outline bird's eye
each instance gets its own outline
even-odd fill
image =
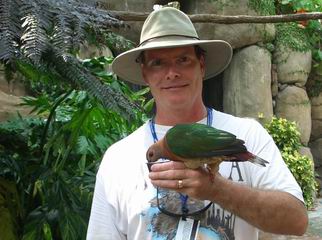
[[[149,159],[152,159],[154,155],[153,151],[149,151],[148,155]]]

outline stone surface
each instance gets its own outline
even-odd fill
[[[302,144],[307,145],[310,138],[311,130],[311,105],[309,99],[305,90],[301,88],[294,86],[290,85],[283,90],[279,92],[276,98],[276,102],[275,111],[276,116],[279,117],[285,118],[291,121],[295,121],[298,125],[301,136],[301,140]]]
[[[305,52],[301,52],[293,51],[285,47],[281,46],[276,48],[277,50],[274,55],[274,61],[277,65],[277,69],[278,81],[281,83],[295,83],[299,86],[303,86],[307,83],[308,76],[311,70],[311,60],[312,58],[311,51]]]
[[[299,153],[302,155],[306,156],[311,159],[313,160],[313,156],[311,152],[311,149],[310,148],[301,146],[299,149]]]
[[[226,25],[222,24],[204,23],[195,23],[196,29],[201,39],[217,39],[224,40],[230,43],[234,49],[243,47],[258,43],[259,42],[265,42],[270,41],[274,38],[275,34],[275,29],[273,25],[265,24],[267,25],[259,24],[234,24]]]
[[[123,11],[146,12],[151,12],[153,9],[153,5],[159,2],[160,1],[154,0],[145,1],[143,0],[98,0],[97,3],[98,7],[106,10],[119,11]],[[127,21],[128,28],[113,29],[113,32],[117,33],[134,42],[138,45],[140,37],[140,33],[143,23],[144,22],[137,21]]]
[[[18,105],[22,103],[22,101],[19,97],[27,95],[27,91],[21,78],[16,74],[14,74],[13,79],[9,81],[8,83],[3,74],[0,74],[0,122],[5,121],[15,116],[17,116],[18,112],[23,116],[28,115],[32,108],[24,106],[20,106]],[[0,65],[0,73],[4,70],[2,65]]]
[[[322,120],[322,93],[320,93],[319,96],[315,97],[313,97],[309,100],[311,100],[312,110],[312,119],[317,120]]]
[[[322,138],[322,120],[316,120],[312,119],[312,128],[310,141],[313,141],[319,138]]]
[[[275,36],[275,28],[273,24],[224,24],[202,23],[196,23],[195,25],[201,39],[221,39],[230,43],[234,48],[238,48],[251,45],[260,42],[267,42],[273,40]],[[186,8],[188,14],[195,14],[210,13],[222,15],[258,15],[257,12],[249,7],[249,0],[232,1],[220,0],[216,1],[202,0],[197,1],[192,1]]]
[[[78,54],[77,57],[81,59],[85,59],[102,56],[109,57],[113,56],[112,52],[111,51],[108,47],[97,48],[95,45],[91,45],[87,43],[84,43],[84,44],[80,46],[80,49]]]
[[[233,25],[206,23],[195,23],[196,29],[201,39],[220,39],[228,41],[234,48],[238,48],[261,42],[268,42],[273,40],[275,36],[275,28],[273,24],[231,24]],[[188,14],[211,13],[225,15],[238,15],[242,14],[251,15],[259,15],[248,6],[248,0],[234,1],[230,1],[222,0],[218,1],[200,0],[198,1],[180,1],[181,5],[181,10]],[[103,9],[121,11],[151,12],[154,4],[165,3],[168,1],[163,1],[123,0],[119,1],[113,0],[98,0],[98,6]],[[137,43],[139,42],[139,38],[140,32],[143,22],[127,22],[131,29],[115,29],[117,33]]]
[[[315,64],[315,66],[311,68],[311,72],[310,73],[306,84],[306,88],[312,92],[314,96],[317,95],[319,95],[319,92],[315,91],[316,89],[314,85],[319,85],[319,82],[322,82],[322,64],[320,63],[317,67]]]
[[[271,71],[271,75],[272,83],[271,88],[272,92],[272,96],[273,98],[277,96],[278,92],[278,83],[277,72],[277,68],[276,64],[272,64]]]
[[[225,112],[242,117],[251,117],[257,119],[259,115],[263,115],[264,118],[271,119],[273,112],[272,106],[271,85],[271,62],[270,53],[266,50],[257,46],[251,46],[241,50],[234,55],[230,65],[224,74],[223,87],[223,107]]]
[[[314,158],[315,166],[320,167],[318,166],[322,166],[322,138],[320,138],[316,140],[309,143],[309,147],[311,148],[311,152],[312,152]]]
[[[20,106],[18,105],[22,103],[22,100],[17,96],[7,94],[1,91],[0,92],[0,122],[2,122],[14,117],[18,115],[18,113],[23,116],[29,115],[32,109],[32,108],[24,106]]]
[[[322,197],[322,164],[319,166],[315,166],[315,170],[316,178],[319,188],[318,191],[318,195],[321,199]]]
[[[311,102],[312,110],[311,109],[312,123],[312,128],[311,137],[310,141],[315,141],[320,138],[322,138],[322,93],[316,93],[314,94],[318,94],[317,96],[313,97],[310,98]],[[315,84],[319,85],[319,82],[322,82],[322,65],[321,63],[318,67],[312,68],[312,70],[309,76],[306,86],[307,89],[312,89],[310,90],[314,93],[314,86]],[[321,187],[322,185],[322,160],[321,161],[321,169],[320,167],[321,172],[319,180],[320,182]],[[321,159],[322,159],[322,155],[318,156],[315,156]],[[322,194],[322,186],[321,188],[321,196]]]
[[[7,94],[17,96],[25,96],[27,93],[26,89],[22,80],[21,77],[17,76],[17,74],[14,74],[13,79],[9,82],[5,79],[4,74],[0,74],[0,91],[1,91]],[[2,64],[0,64],[0,73],[4,71],[4,68]]]

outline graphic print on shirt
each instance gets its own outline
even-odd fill
[[[228,211],[225,210],[216,204],[212,204],[210,208],[206,212],[190,218],[192,218],[200,221],[199,231],[196,239],[199,240],[217,239],[222,240],[235,240],[234,232],[236,216]],[[147,226],[148,235],[147,239],[160,240],[171,240],[175,239],[177,229],[179,222],[180,217],[172,217],[160,212],[157,205],[157,197],[154,197],[150,202],[150,207],[144,215],[147,222]],[[239,164],[235,162],[231,162],[230,172],[227,178],[236,182],[244,182],[244,181]],[[167,196],[167,201],[170,201],[171,196]]]

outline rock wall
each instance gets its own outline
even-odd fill
[[[27,92],[25,87],[23,83],[19,78],[20,77],[15,77],[14,79],[9,82],[5,79],[4,74],[0,74],[0,122],[5,121],[18,115],[19,114],[23,116],[25,116],[29,114],[30,113],[32,109],[25,106],[21,106],[22,101],[20,97],[23,96],[27,95]],[[4,71],[4,67],[0,64],[0,73]]]
[[[223,108],[225,112],[244,117],[258,118],[259,115],[265,116],[265,118],[270,119],[273,115],[273,109],[271,91],[271,54],[265,49],[255,45],[252,45],[238,50],[235,53],[231,63],[224,73],[223,86]]]

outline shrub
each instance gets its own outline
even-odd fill
[[[303,192],[303,195],[307,208],[311,208],[312,207],[314,203],[314,199],[316,192],[316,182],[314,176],[313,164],[311,159],[306,156],[300,155],[298,151],[293,151],[295,152],[282,152],[282,156],[288,167],[297,181],[301,188]]]
[[[317,184],[314,176],[314,172],[313,163],[311,159],[306,156],[304,156],[299,153],[299,149],[301,145],[300,140],[300,135],[299,131],[295,122],[292,122],[286,119],[273,117],[271,121],[265,125],[265,127],[274,140],[277,146],[280,150],[283,158],[285,162],[303,191],[303,195],[305,202],[307,208],[312,208],[314,203],[314,197],[317,189]]]

